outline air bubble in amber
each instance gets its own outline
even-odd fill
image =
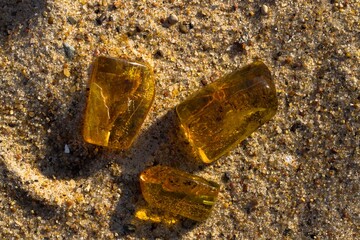
[[[180,126],[185,136],[196,153],[204,163],[209,163],[214,161],[229,151],[235,146],[247,137],[260,126],[271,119],[275,114],[277,110],[277,100],[275,86],[270,71],[264,63],[257,61],[240,69],[236,70],[201,89],[176,107],[176,111],[180,122]]]
[[[154,97],[155,87],[152,69],[148,65],[115,58],[100,56],[95,60],[90,81],[90,88],[85,115],[83,130],[83,134],[85,141],[97,145],[120,149],[128,149],[138,133],[143,122],[152,104]]]
[[[205,179],[179,170],[164,166],[156,166],[148,169],[141,173],[140,177],[140,181],[142,193],[149,205],[155,207],[198,221],[203,221],[209,216],[218,196],[219,190],[219,185],[216,183]]]

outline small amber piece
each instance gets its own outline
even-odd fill
[[[131,145],[137,134],[152,104],[154,97],[155,87],[152,69],[146,65],[134,62],[130,62],[125,60],[100,56],[95,60],[90,81],[90,90],[86,108],[84,121],[83,134],[85,141],[97,145],[120,149],[127,149]]]
[[[164,166],[156,166],[148,169],[141,173],[140,177],[140,181],[142,193],[146,201],[152,206],[198,221],[205,220],[210,214],[212,208],[215,203],[220,188],[218,184],[214,182],[205,179],[179,170]]]
[[[265,64],[258,61],[234,71],[201,89],[176,107],[176,111],[180,122],[180,126],[185,136],[196,153],[203,162],[208,163],[212,162],[228,152],[236,145],[247,137],[260,126],[271,119],[275,114],[277,110],[277,100],[275,86],[269,70]]]

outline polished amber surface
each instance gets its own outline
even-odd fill
[[[84,140],[90,143],[102,146],[119,149],[127,149],[131,144],[135,138],[153,102],[155,88],[152,70],[149,66],[134,62],[101,56],[95,60],[90,82],[90,90],[85,113],[83,132]]]
[[[210,214],[212,208],[216,201],[219,190],[219,185],[216,183],[205,179],[179,170],[164,166],[156,166],[143,171],[140,176],[140,181],[142,193],[146,201],[152,206],[198,221],[205,220]]]
[[[270,120],[275,114],[277,110],[277,102],[275,86],[268,68],[264,63],[257,61],[240,69],[236,70],[229,74],[208,85],[187,99],[176,107],[176,111],[180,122],[180,126],[193,149],[203,162],[210,163],[222,156],[243,140],[264,123]]]

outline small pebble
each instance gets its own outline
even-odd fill
[[[48,23],[51,24],[55,23],[54,22],[54,19],[51,15],[48,19]]]
[[[75,48],[69,44],[68,43],[64,43],[63,45],[66,57],[70,59],[73,59],[75,55]]]
[[[160,49],[159,49],[154,53],[154,57],[156,58],[160,58],[164,57],[164,52]]]
[[[101,14],[97,19],[96,17],[96,21],[98,25],[102,25],[102,24],[105,20],[107,18],[106,14],[102,13],[104,14]]]
[[[70,153],[70,149],[68,145],[66,144],[65,143],[64,149],[64,153],[69,154]]]
[[[31,118],[35,116],[35,113],[32,111],[31,110],[28,114],[30,118],[31,116]]]
[[[261,13],[264,15],[268,15],[269,11],[269,9],[267,5],[262,5],[261,8]]]
[[[170,26],[175,24],[179,21],[178,17],[174,14],[170,14],[168,18],[167,17],[167,22]]]
[[[70,77],[71,76],[70,69],[66,67],[63,69],[63,72],[66,77]]]
[[[192,29],[195,27],[195,22],[193,21],[191,21],[189,25],[189,28]]]
[[[77,20],[70,16],[66,18],[68,19],[67,20],[69,24],[74,25],[77,23]]]
[[[189,32],[189,30],[188,26],[184,24],[180,24],[179,26],[179,30],[181,33],[185,33],[184,34]]]

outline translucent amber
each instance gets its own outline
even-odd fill
[[[197,176],[168,167],[164,166],[156,166],[143,171],[140,176],[140,181],[142,193],[146,201],[152,206],[198,221],[205,220],[210,214],[212,208],[216,201],[219,190],[219,185],[216,183]]]
[[[135,210],[135,214],[136,219],[140,220],[153,222],[158,223],[164,223],[168,225],[172,225],[177,223],[180,219],[173,214],[169,212],[167,212],[161,209],[157,208],[150,207],[147,205],[148,206],[139,207]]]
[[[146,65],[134,62],[130,62],[125,60],[100,56],[95,60],[90,81],[90,90],[86,108],[84,121],[83,134],[85,141],[97,145],[120,149],[126,149],[131,145],[137,134],[153,102],[155,87],[152,69]]]
[[[180,122],[180,126],[193,149],[203,162],[210,163],[222,156],[247,137],[260,126],[271,119],[275,114],[277,110],[277,100],[275,86],[268,68],[264,63],[257,61],[240,69],[236,70],[201,89],[176,107],[176,111]]]

